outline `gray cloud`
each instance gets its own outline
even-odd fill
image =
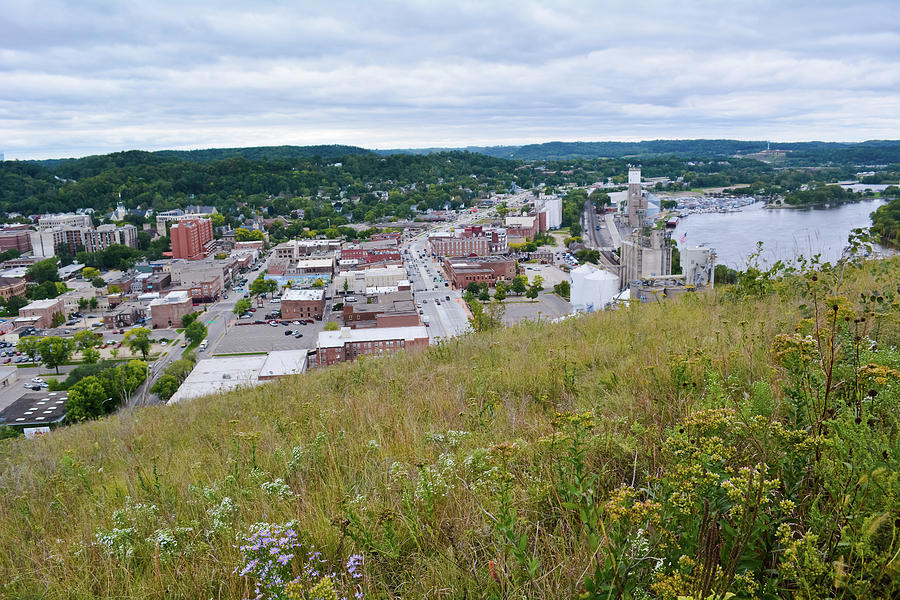
[[[711,137],[856,140],[900,137],[900,18],[892,0],[865,2],[607,2],[338,2],[113,2],[0,0],[0,149],[10,158],[82,155],[131,148],[149,149],[278,144],[343,143],[377,147],[521,143],[556,139],[579,140]]]

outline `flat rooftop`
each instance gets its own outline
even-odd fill
[[[12,426],[40,426],[60,422],[65,418],[66,412],[67,391],[55,392],[42,392],[26,393],[0,413],[0,423]]]
[[[404,327],[369,328],[365,329],[350,329],[345,327],[337,331],[323,331],[319,333],[317,345],[321,348],[336,347],[343,347],[345,343],[394,340],[404,340],[409,341],[417,339],[428,338],[428,332],[425,326],[408,326]]]
[[[324,289],[289,289],[285,291],[282,297],[282,301],[321,301],[324,297]]]
[[[269,378],[304,373],[307,363],[307,349],[274,351],[264,355],[254,355],[234,357],[218,357],[200,360],[169,401],[170,404],[205,396],[228,392],[240,388],[255,387],[266,382],[260,378]]]

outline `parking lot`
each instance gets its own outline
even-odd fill
[[[231,354],[249,352],[266,352],[271,350],[310,349],[315,347],[318,332],[322,330],[323,322],[317,321],[311,324],[297,326],[293,324],[272,326],[267,324],[257,325],[253,324],[243,325],[233,325],[228,328],[223,339],[214,347],[214,354]],[[287,330],[295,332],[300,331],[304,337],[296,338],[292,335],[284,335]]]
[[[542,292],[534,303],[524,298],[513,297],[504,302],[505,310],[503,320],[504,324],[510,325],[528,319],[536,320],[555,319],[571,312],[571,304],[555,294]]]

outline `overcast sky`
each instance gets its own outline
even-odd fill
[[[900,4],[898,0],[866,1],[718,0],[707,2],[550,2],[502,1],[292,2],[39,0],[0,0],[0,150],[8,159],[78,156],[128,149],[192,148],[343,143],[378,148],[514,144],[558,140],[632,140],[666,138],[715,138],[851,141],[900,138]]]

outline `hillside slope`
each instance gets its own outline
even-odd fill
[[[596,598],[726,598],[814,598],[826,596],[885,598],[898,595],[900,424],[900,260],[774,279],[746,277],[741,288],[571,319],[558,324],[532,323],[449,342],[421,353],[359,361],[256,388],[169,407],[154,407],[55,432],[42,440],[0,442],[0,588],[6,597],[27,598],[322,598],[360,595],[369,598]]]

